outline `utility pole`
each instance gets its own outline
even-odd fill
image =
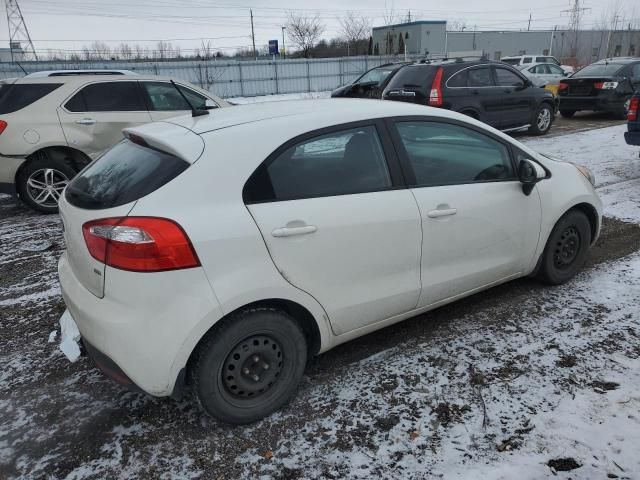
[[[286,59],[286,55],[285,38],[285,33],[286,27],[284,26],[281,27],[282,31],[282,44],[283,60]]]
[[[569,13],[570,17],[570,24],[569,29],[573,34],[573,45],[571,48],[570,57],[577,57],[578,36],[580,28],[581,18],[582,13],[591,10],[590,8],[584,8],[580,6],[580,0],[573,0],[573,6],[568,10],[561,11],[564,13]]]
[[[6,11],[8,24],[9,36],[9,44],[11,57],[12,61],[23,60],[38,60],[36,52],[19,5],[17,0],[5,0]],[[19,54],[22,58],[16,58]]]
[[[253,19],[252,9],[250,9],[251,25],[252,38],[253,50],[255,60],[257,60],[257,54],[255,44],[254,24]]]
[[[528,26],[527,31],[530,31],[531,22],[532,18],[532,14],[531,12],[529,18],[528,22]]]
[[[612,35],[612,31],[610,27],[607,41],[605,53],[605,58],[609,58],[609,48]],[[614,34],[617,29],[617,26],[619,15],[615,15],[614,17],[613,30]]]

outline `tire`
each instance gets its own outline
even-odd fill
[[[271,308],[253,308],[236,313],[211,330],[201,342],[195,353],[189,372],[194,394],[204,411],[224,422],[234,424],[244,424],[256,421],[281,408],[294,394],[303,375],[307,360],[307,344],[304,334],[298,325],[287,313]]]
[[[618,120],[626,120],[627,118],[628,110],[630,103],[630,99],[628,99],[620,107],[613,112],[613,117]]]
[[[582,211],[572,210],[565,214],[555,225],[550,235],[541,259],[540,269],[535,277],[547,284],[558,285],[566,282],[575,276],[584,263],[591,243],[591,228],[588,218]]]
[[[555,113],[554,107],[545,102],[539,106],[532,120],[532,123],[529,129],[529,133],[533,135],[546,135],[553,124]]]
[[[16,189],[22,201],[31,208],[40,212],[50,214],[58,212],[58,201],[64,187],[77,173],[73,167],[71,160],[61,157],[55,158],[46,151],[39,151],[34,154],[21,170],[16,180]]]
[[[561,116],[565,118],[571,118],[575,115],[576,111],[572,110],[562,110],[561,108],[560,112]]]

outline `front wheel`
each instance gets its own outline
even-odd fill
[[[541,259],[541,263],[537,278],[546,283],[554,285],[565,283],[575,275],[585,262],[591,241],[591,230],[589,220],[583,212],[576,210],[572,210],[566,214],[557,222],[550,235]]]
[[[553,123],[554,117],[554,108],[547,103],[543,103],[538,109],[535,114],[531,127],[529,129],[529,133],[536,135],[543,135],[547,133],[551,127]]]
[[[211,330],[199,345],[190,367],[190,376],[195,395],[203,409],[211,415],[225,422],[235,424],[246,424],[260,419],[285,405],[295,392],[304,372],[307,359],[307,345],[305,337],[297,323],[285,312],[269,308],[253,308],[233,315]]]
[[[59,200],[63,190],[76,173],[70,162],[63,158],[54,158],[45,151],[40,151],[35,154],[22,169],[17,179],[16,188],[22,201],[33,209],[45,213],[57,213]]]

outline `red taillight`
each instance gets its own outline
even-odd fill
[[[596,89],[603,89],[604,85],[605,82],[594,82],[593,87]]]
[[[2,134],[8,125],[6,121],[0,120],[0,134]]]
[[[638,120],[638,112],[640,108],[640,97],[635,97],[631,98],[628,112],[627,117],[628,121],[634,121]]]
[[[441,86],[443,71],[443,67],[438,67],[432,85],[429,97],[428,104],[431,106],[438,107],[442,106],[443,102]]]
[[[190,268],[199,266],[200,262],[190,241],[183,229],[175,222],[168,219],[152,217],[120,217],[104,219],[88,222],[83,225],[83,234],[88,249],[92,257],[109,266],[120,269],[141,272],[154,272]]]
[[[559,84],[559,91],[567,90],[569,87],[568,83],[562,82],[562,80]]]

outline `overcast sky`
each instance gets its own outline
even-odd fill
[[[319,15],[326,27],[323,37],[328,39],[340,35],[339,18],[349,10],[370,18],[373,26],[385,25],[385,16],[392,12],[404,20],[410,11],[412,20],[443,20],[464,22],[472,29],[475,25],[480,30],[526,29],[531,14],[531,29],[546,29],[569,24],[569,14],[562,11],[570,9],[570,0],[483,0],[479,1],[465,0],[428,1],[422,0],[385,1],[381,0],[320,0],[312,1],[278,0],[229,0],[222,2],[203,0],[172,1],[165,0],[18,0],[37,51],[46,53],[47,49],[77,50],[95,40],[103,40],[113,47],[122,42],[143,44],[152,48],[161,38],[181,47],[183,53],[189,54],[200,45],[202,39],[210,39],[214,47],[231,54],[235,48],[251,46],[249,8],[253,9],[256,40],[257,47],[264,45],[272,38],[282,39],[281,26],[286,25],[286,12],[292,10],[307,15]],[[581,0],[581,7],[590,8],[582,13],[582,24],[586,29],[595,27],[603,16],[615,11],[621,15],[617,28],[626,28],[630,21],[640,25],[640,0]],[[3,46],[7,46],[8,32],[6,21],[2,21],[0,36]]]

